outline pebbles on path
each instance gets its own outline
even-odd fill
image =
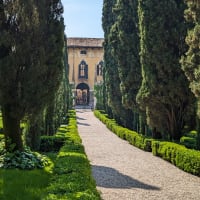
[[[83,110],[79,109],[76,111],[77,115],[77,120],[79,133],[83,143],[87,155],[92,167],[93,176],[96,181],[97,187],[101,194],[102,199],[107,200],[200,200],[200,178],[184,172],[171,164],[159,158],[152,155],[153,153],[145,152],[131,145],[126,141],[119,138],[105,127],[106,126],[97,119],[91,110]]]

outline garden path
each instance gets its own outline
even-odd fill
[[[107,200],[183,200],[200,200],[200,178],[182,171],[171,164],[155,156],[148,152],[145,152],[131,145],[126,141],[119,138],[105,127],[106,126],[97,119],[91,110],[78,109],[76,110],[77,116],[78,129],[87,155],[92,167],[93,176],[96,181],[97,187],[101,194],[102,199]]]

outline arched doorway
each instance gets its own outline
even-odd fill
[[[88,85],[84,83],[81,83],[77,85],[76,90],[76,105],[89,105],[90,97],[89,87]]]

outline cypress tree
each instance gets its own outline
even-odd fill
[[[193,101],[194,99],[188,87],[188,83],[185,76],[182,71],[179,60],[185,49],[185,44],[184,39],[187,28],[183,15],[185,5],[183,1],[177,0],[164,0],[160,1],[154,0],[139,0],[139,20],[141,52],[142,75],[143,79],[142,84],[137,97],[137,100],[140,105],[146,112],[148,123],[152,129],[154,134],[159,133],[169,134],[170,138],[177,141],[182,135],[182,130],[186,122],[193,110]]]
[[[133,110],[134,116],[134,125],[133,129],[138,131],[139,121],[139,111],[138,106],[136,102],[136,96],[140,87],[142,78],[141,77],[141,68],[139,56],[139,41],[138,20],[138,16],[137,12],[138,2],[137,0],[128,1],[124,0],[118,0],[113,9],[116,16],[116,20],[111,29],[110,38],[113,49],[112,53],[115,58],[118,65],[118,69],[120,81],[120,89],[122,96],[122,102],[125,108]]]
[[[188,49],[185,55],[181,58],[182,68],[189,81],[191,90],[194,94],[196,98],[197,102],[197,122],[198,128],[197,126],[198,132],[198,147],[200,150],[200,52],[199,48],[200,42],[200,2],[196,1],[186,0],[187,4],[187,10],[185,10],[185,17],[187,21],[191,24],[191,26],[188,32],[188,34],[186,38],[186,42],[188,46]]]
[[[5,25],[0,31],[1,35],[0,42],[0,48],[6,48],[7,54],[0,53],[0,103],[2,107],[3,123],[4,132],[6,140],[6,148],[8,151],[23,150],[23,145],[20,128],[20,122],[24,117],[33,118],[42,112],[40,111],[51,101],[53,96],[59,85],[62,74],[63,66],[60,61],[63,50],[63,37],[64,28],[62,16],[62,5],[59,0],[47,1],[36,2],[32,0],[28,1],[18,0],[20,1],[5,1],[1,2],[3,9],[3,13],[6,13],[6,17],[1,19],[1,26]],[[50,13],[48,18],[46,13]]]
[[[127,108],[137,107],[136,102],[136,96],[141,84],[141,69],[139,57],[139,37],[138,28],[137,1],[135,0],[130,1],[122,0],[118,0],[114,8],[114,12],[116,15],[116,19],[114,25],[112,26],[111,33],[112,41],[111,41],[113,48],[113,53],[117,59],[119,75],[121,81],[120,88],[122,93],[122,97],[123,103]]]
[[[113,49],[112,43],[110,35],[111,31],[111,28],[114,23],[116,19],[116,17],[114,13],[113,12],[113,8],[116,2],[116,0],[108,1],[109,0],[104,0],[103,13],[103,18],[102,18],[104,34],[104,71],[105,79],[104,79],[106,90],[108,97],[108,103],[111,108],[113,116],[117,121],[120,124],[127,127],[132,128],[132,111],[130,110],[125,109],[122,104],[122,97],[120,89],[120,81],[118,69],[118,64],[115,57],[112,53]]]

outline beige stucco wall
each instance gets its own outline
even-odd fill
[[[98,79],[98,81],[102,80],[102,76],[97,76],[96,72],[96,68],[100,61],[103,61],[103,50],[99,48],[76,48],[78,47],[70,48],[72,47],[68,48],[68,53],[69,73],[69,79],[70,83],[74,83],[75,84],[75,88],[79,83],[87,83],[91,90],[93,90],[94,89],[95,79]],[[79,64],[80,64],[83,59],[88,65],[88,79],[79,79],[78,74],[79,76]],[[86,50],[87,52],[87,54],[85,55],[80,53],[81,50]]]

